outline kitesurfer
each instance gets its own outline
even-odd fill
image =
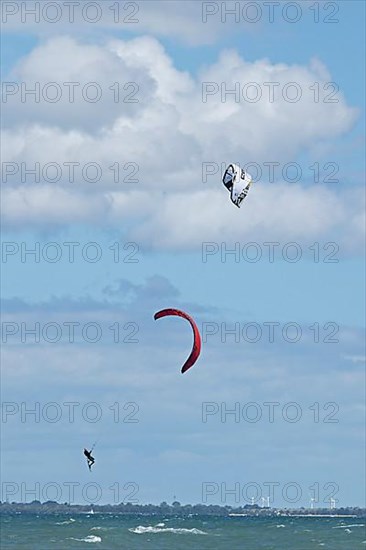
[[[92,450],[90,451],[84,448],[84,455],[85,455],[87,459],[87,463],[90,471],[91,471],[91,466],[95,463],[95,459],[93,458],[91,454]]]

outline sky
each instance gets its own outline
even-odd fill
[[[82,504],[170,502],[237,505],[269,498],[272,507],[328,506],[334,497],[337,506],[364,506],[364,429],[365,407],[364,182],[365,6],[364,2],[203,2],[189,1],[105,2],[66,3],[2,2],[2,187],[1,216],[2,364],[1,373],[2,501],[56,500]],[[233,205],[221,180],[224,168],[234,161],[253,175],[253,185],[240,210]],[[202,352],[196,364],[183,375],[179,372],[192,347],[190,324],[179,318],[152,319],[155,312],[166,307],[183,309],[194,317],[202,335]],[[95,444],[95,465],[89,473],[81,451]]]

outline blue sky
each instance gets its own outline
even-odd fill
[[[111,484],[137,483],[139,502],[171,501],[174,494],[182,502],[202,502],[204,483],[258,483],[267,497],[266,483],[298,483],[303,491],[298,505],[307,506],[313,484],[337,483],[339,505],[363,505],[362,418],[364,414],[364,259],[363,255],[364,155],[364,2],[337,2],[339,23],[324,23],[325,7],[319,2],[320,23],[314,23],[311,2],[302,2],[302,18],[296,23],[288,23],[279,14],[271,24],[265,14],[258,24],[221,22],[219,13],[202,23],[200,2],[139,3],[139,22],[128,31],[116,29],[105,16],[98,24],[27,24],[10,17],[2,35],[2,78],[7,82],[31,83],[97,82],[103,91],[103,101],[91,105],[78,97],[75,104],[21,101],[18,93],[4,103],[3,160],[19,168],[18,174],[2,182],[2,289],[3,303],[2,398],[9,416],[2,419],[3,480],[19,484],[85,482],[91,481],[79,449],[100,439],[95,450],[97,462],[92,479],[103,488],[101,502],[111,501]],[[247,82],[260,82],[276,82],[280,91],[290,81],[303,90],[300,102],[273,101],[221,101],[219,93],[202,102],[202,83],[241,87]],[[239,211],[231,204],[219,170],[204,183],[201,172],[205,163],[233,163],[257,162],[263,173]],[[36,163],[98,163],[104,175],[99,183],[67,180],[64,169],[59,182],[21,180],[21,162],[29,168]],[[153,322],[154,312],[165,307],[179,307],[193,313],[203,333],[209,322],[218,332],[205,340],[199,362],[183,377],[179,371],[191,343],[190,328],[180,319]],[[63,414],[58,422],[36,421],[22,413],[22,403],[42,405],[55,402]],[[63,402],[97,403],[103,412],[100,422],[88,422],[80,413],[71,424]],[[255,401],[264,417],[256,423],[218,419],[223,409],[242,408]],[[109,167],[115,162],[139,164],[138,183],[114,184]],[[115,82],[138,84],[137,103],[112,103],[109,87]],[[280,414],[269,423],[265,402],[277,402],[280,411],[294,401],[301,409],[301,421],[292,424]],[[61,326],[62,336],[56,343],[24,333],[36,323]],[[310,87],[317,81],[322,90],[331,81],[339,86],[336,103],[314,102]],[[111,406],[118,401],[125,416],[130,402],[138,405],[137,422],[113,422]],[[128,322],[137,327],[138,342],[113,342],[111,325],[119,323],[123,340],[129,334]],[[97,322],[102,336],[96,344],[84,340],[80,327]],[[242,335],[249,322],[259,325],[263,336],[253,344]],[[301,339],[291,344],[282,334],[287,323],[301,327]],[[302,177],[294,184],[281,170],[289,162],[301,167]],[[220,411],[202,423],[203,403],[216,403]],[[280,167],[271,183],[266,175],[265,162],[277,162]],[[69,342],[64,323],[78,323],[74,343]],[[87,244],[91,253],[97,249],[101,257],[95,263],[82,256]],[[279,323],[274,342],[268,342],[268,322]],[[207,503],[238,504],[215,493]],[[19,452],[26,440],[28,460],[20,465]],[[289,506],[280,490],[271,504]],[[46,261],[43,255],[58,249],[59,261]],[[23,251],[39,246],[39,262]],[[214,243],[215,253],[203,259],[206,243]],[[337,166],[337,183],[326,182],[333,166]],[[70,263],[68,243],[75,242],[75,261]],[[320,182],[314,182],[314,162],[320,165]],[[314,422],[313,403],[320,407],[320,422]],[[266,242],[277,243],[271,262]],[[238,324],[239,338],[224,334]],[[325,418],[334,406],[336,423]],[[256,263],[251,260],[254,249],[262,255]],[[328,342],[334,326],[338,342]],[[301,256],[297,262],[290,261],[294,250]],[[237,257],[224,252],[237,247]],[[320,502],[329,494],[323,487]],[[318,326],[320,343],[313,338]],[[19,490],[12,500],[22,500]],[[163,24],[168,13],[171,26]]]

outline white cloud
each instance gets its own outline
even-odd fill
[[[102,218],[108,209],[108,198],[95,194],[93,199],[89,194],[87,201],[80,193],[73,193],[61,188],[48,186],[42,187],[34,187],[30,192],[29,188],[24,186],[13,189],[9,189],[2,192],[3,200],[6,206],[3,212],[3,222],[11,227],[16,227],[17,225],[34,226],[40,228],[50,226],[62,226],[69,223],[91,223],[93,220]]]
[[[349,224],[353,217],[362,217],[363,192],[356,190],[339,195],[329,190],[320,189],[314,186],[307,189],[298,185],[277,184],[270,186],[253,188],[240,211],[235,209],[223,192],[198,192],[191,196],[180,194],[166,198],[157,212],[136,230],[135,238],[143,242],[147,242],[153,247],[172,248],[176,247],[186,249],[199,246],[203,242],[229,243],[267,240],[271,242],[278,240],[288,242],[293,241],[310,242],[317,238],[329,239],[341,243],[345,249],[356,249],[363,245],[363,232]]]
[[[154,191],[148,196],[142,190],[128,193],[93,193],[85,194],[49,186],[28,188],[24,186],[3,191],[3,223],[11,227],[32,227],[40,229],[75,223],[88,223],[96,226],[106,224],[124,227],[129,239],[151,249],[180,250],[201,249],[202,242],[219,243],[242,243],[270,241],[312,243],[317,239],[338,243],[342,254],[349,252],[355,253],[362,248],[364,219],[363,204],[363,192],[357,189],[339,194],[313,186],[307,189],[298,185],[275,184],[262,187],[258,184],[252,191],[241,209],[237,210],[231,203],[225,189],[198,191],[190,194],[178,193],[167,195]]]
[[[341,241],[356,248],[361,241],[363,217],[361,192],[357,190],[341,193],[328,187],[283,183],[279,177],[270,187],[258,182],[240,211],[235,209],[221,183],[220,164],[228,161],[289,162],[335,139],[350,129],[356,117],[356,110],[349,107],[341,94],[337,94],[335,103],[325,103],[323,85],[332,79],[324,65],[314,59],[309,66],[274,64],[265,59],[252,63],[241,58],[237,52],[229,50],[222,53],[216,63],[203,69],[197,78],[178,70],[159,42],[152,37],[141,37],[128,41],[114,40],[104,46],[79,43],[68,37],[57,37],[38,47],[16,67],[15,73],[20,80],[45,82],[46,78],[60,83],[74,80],[98,82],[104,90],[115,80],[138,83],[138,103],[115,105],[112,100],[91,105],[79,101],[72,105],[40,104],[36,110],[28,102],[21,106],[27,112],[22,125],[18,125],[19,114],[14,102],[9,105],[9,125],[3,134],[4,141],[3,160],[17,164],[18,172],[3,185],[3,222],[13,227],[33,226],[38,227],[76,223],[104,224],[130,227],[131,237],[156,248],[196,248],[203,241],[268,238],[311,239],[337,235]],[[243,99],[244,86],[249,81],[261,87],[262,99],[254,103]],[[31,175],[24,185],[21,163],[31,169],[37,161],[41,165],[40,183],[35,184]],[[98,183],[82,177],[82,169],[90,162],[99,164],[101,173]],[[301,90],[301,99],[295,103],[285,100],[282,93],[291,81]],[[208,162],[217,163],[217,174],[205,184],[202,179],[202,165]],[[59,181],[50,183],[53,173],[43,176],[42,169],[47,163],[57,163],[61,170]],[[202,101],[203,82],[215,83],[215,94]],[[236,87],[240,97],[229,96],[222,102],[221,89]],[[78,162],[74,183],[69,181],[70,171],[66,163]],[[319,81],[320,101],[315,103],[311,85]],[[268,82],[276,83],[273,102],[268,101]],[[120,166],[119,183],[114,182],[115,172],[111,168],[117,161]]]
[[[67,36],[60,36],[41,43],[32,50],[29,55],[19,61],[8,77],[7,82],[16,82],[19,87],[17,93],[12,95],[12,86],[6,85],[4,123],[9,126],[49,125],[49,130],[62,129],[66,134],[69,129],[93,133],[111,126],[120,117],[133,118],[136,113],[142,110],[142,105],[151,101],[155,94],[156,83],[149,75],[147,70],[143,71],[135,64],[130,63],[114,52],[112,47],[104,47],[97,45],[81,43]]]

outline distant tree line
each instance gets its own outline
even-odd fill
[[[196,504],[193,505],[189,504],[182,505],[179,501],[175,501],[170,505],[164,501],[160,505],[148,504],[134,504],[129,502],[111,505],[112,504],[99,505],[95,504],[79,505],[78,504],[60,503],[51,500],[41,503],[38,499],[29,503],[5,502],[0,502],[0,512],[5,513],[35,513],[39,514],[66,513],[64,514],[93,512],[106,513],[176,516],[182,516],[184,517],[192,515],[207,516],[228,516],[231,514],[244,514],[250,516],[258,516],[295,515],[299,514],[314,515],[354,515],[360,517],[366,517],[366,509],[357,507],[344,507],[330,510],[329,508],[321,508],[311,509],[307,508],[291,509],[285,509],[261,507],[255,504],[236,507],[228,506]]]

